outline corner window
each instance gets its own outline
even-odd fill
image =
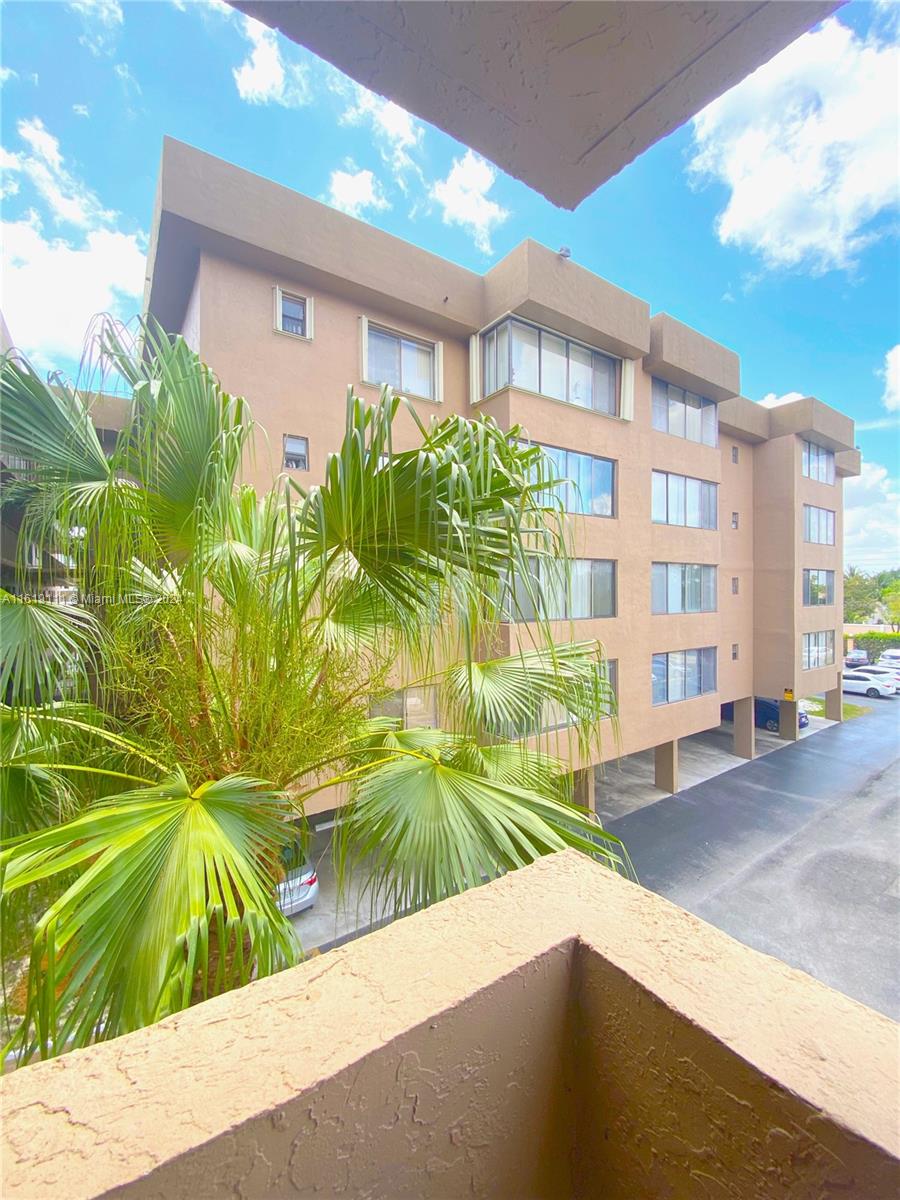
[[[711,482],[658,471],[652,471],[652,521],[656,523],[710,529],[717,529],[717,484]]]
[[[803,569],[803,606],[834,605],[834,584],[835,574],[833,570],[815,569]]]
[[[652,702],[654,706],[680,701],[717,691],[717,657],[716,646],[652,655]]]
[[[803,476],[828,484],[835,484],[835,457],[833,452],[813,442],[804,440],[802,444],[802,472]]]
[[[718,425],[717,406],[713,401],[654,377],[652,381],[652,418],[653,428],[688,440],[713,446],[718,445]]]
[[[739,644],[733,643],[731,653],[732,661],[737,661],[739,658]]]
[[[834,664],[835,632],[832,630],[827,630],[803,634],[802,647],[802,669],[807,670]]]
[[[835,545],[835,512],[809,505],[803,505],[804,534],[804,541],[808,543]]]
[[[615,483],[616,461],[561,448],[536,443],[549,461],[544,463],[543,477],[556,481],[542,493],[542,502],[548,505],[560,502],[565,511],[573,514],[609,517],[615,516]]]
[[[732,577],[731,582],[731,590],[733,595],[739,595],[739,577]]]
[[[285,434],[283,438],[283,468],[289,470],[298,470],[307,471],[309,467],[309,451],[308,438],[303,436]]]
[[[739,448],[737,445],[733,445],[731,449],[731,456],[733,464],[738,464],[739,460]]]
[[[732,529],[737,530],[739,527],[739,512],[732,512],[731,523]]]
[[[614,415],[617,411],[618,361],[598,350],[549,331],[518,320],[508,319],[482,335],[482,396],[486,397],[503,387],[511,385],[580,407]]]
[[[312,299],[288,292],[277,286],[274,288],[275,308],[275,330],[307,340],[312,339]]]
[[[693,613],[712,612],[716,610],[716,567],[712,565],[654,562],[651,569],[651,609],[653,614]]]

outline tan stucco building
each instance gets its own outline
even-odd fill
[[[168,330],[181,332],[231,392],[245,395],[267,436],[259,436],[247,475],[262,489],[284,469],[305,486],[323,481],[326,457],[341,444],[348,384],[374,401],[384,381],[410,396],[422,416],[490,414],[504,429],[518,424],[556,457],[560,475],[576,480],[568,495],[577,564],[574,593],[559,616],[559,639],[599,638],[615,668],[621,738],[607,737],[601,759],[656,747],[657,784],[676,791],[679,739],[720,724],[720,704],[735,701],[735,752],[753,757],[753,696],[775,697],[782,702],[782,734],[796,737],[799,699],[825,691],[829,716],[840,718],[842,575],[842,477],[859,472],[852,421],[811,397],[768,410],[741,396],[738,355],[544,246],[526,240],[484,275],[471,272],[326,206],[173,140],[165,142],[149,264],[146,307]],[[585,800],[593,787],[591,764],[575,758]],[[397,448],[415,445],[413,421],[403,419]],[[509,647],[527,638],[527,625],[507,629]],[[412,697],[427,721],[428,699]],[[566,738],[561,754],[578,754]]]

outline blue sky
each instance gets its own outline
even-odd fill
[[[171,135],[326,202],[475,270],[485,270],[525,237],[571,248],[575,260],[739,351],[744,394],[756,400],[810,393],[854,416],[866,464],[864,476],[847,487],[847,561],[869,568],[900,564],[900,327],[900,273],[898,269],[898,4],[852,3],[608,182],[571,214],[559,209],[440,132],[365,91],[317,58],[217,2],[94,0],[52,4],[7,0],[2,5],[3,309],[14,338],[40,365],[73,371],[90,315],[104,309],[126,317],[138,311],[162,136]]]

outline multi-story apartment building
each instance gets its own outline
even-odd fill
[[[720,704],[735,701],[735,752],[754,756],[753,696],[782,700],[782,735],[796,738],[800,698],[825,691],[829,716],[841,718],[842,477],[859,473],[852,421],[812,397],[768,409],[741,396],[738,355],[569,260],[529,239],[481,276],[283,187],[170,139],[165,142],[149,262],[146,307],[168,330],[181,332],[231,392],[246,395],[262,428],[247,475],[261,489],[283,470],[305,485],[323,481],[326,459],[343,437],[346,386],[374,400],[384,382],[410,397],[422,414],[491,415],[504,429],[521,424],[575,484],[567,493],[577,559],[573,595],[559,614],[559,639],[599,638],[615,668],[621,737],[606,739],[602,759],[655,748],[657,784],[677,790],[679,740],[720,724]],[[575,759],[581,797],[590,800],[594,765]],[[403,708],[427,721],[429,698],[416,693],[402,699]],[[395,443],[403,450],[416,442],[413,421],[401,416]],[[513,649],[527,631],[510,626],[507,645]]]

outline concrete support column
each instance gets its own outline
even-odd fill
[[[594,812],[596,800],[595,789],[595,768],[593,765],[573,772],[573,798],[575,803]]]
[[[755,757],[755,710],[754,697],[750,696],[734,701],[733,753],[739,757],[751,760]]]
[[[838,722],[843,720],[842,706],[843,702],[842,697],[842,692],[843,672],[838,670],[836,687],[830,690],[825,692],[825,715],[826,719]]]
[[[678,739],[660,744],[655,747],[655,786],[663,791],[674,793],[678,791]]]
[[[780,719],[779,736],[786,740],[799,740],[799,703],[795,701],[780,700]]]

